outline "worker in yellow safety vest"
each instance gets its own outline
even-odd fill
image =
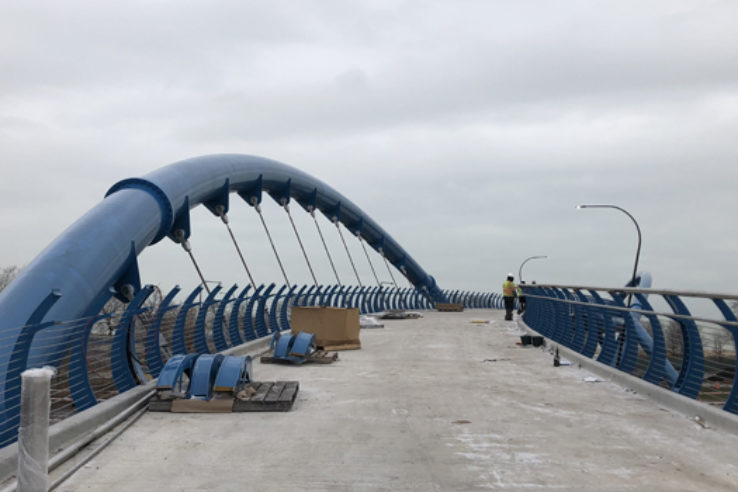
[[[505,320],[510,321],[513,319],[513,314],[515,303],[515,298],[517,295],[516,287],[513,281],[514,277],[512,273],[509,273],[505,282],[503,282],[502,291],[503,289],[503,297],[505,309],[506,311]]]

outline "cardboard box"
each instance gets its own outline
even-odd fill
[[[290,323],[292,333],[295,334],[301,331],[316,334],[317,346],[325,350],[342,350],[357,349],[361,348],[359,336],[360,327],[359,322],[359,308],[313,307],[304,307],[292,306]]]

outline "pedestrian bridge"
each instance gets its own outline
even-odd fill
[[[650,276],[641,273],[635,286],[611,287],[532,285],[525,288],[529,309],[513,322],[502,322],[500,294],[442,287],[382,227],[338,191],[290,166],[252,156],[226,155],[192,159],[114,185],[104,200],[47,247],[0,296],[0,396],[3,479],[13,475],[20,418],[21,374],[26,368],[53,365],[51,448],[57,481],[69,490],[126,489],[290,489],[298,486],[311,490],[462,490],[494,488],[589,490],[730,489],[735,480],[735,438],[738,392],[735,388],[736,340],[735,295],[650,290]],[[421,320],[385,320],[385,329],[361,330],[362,350],[343,353],[334,366],[255,366],[258,379],[300,380],[301,388],[294,409],[287,414],[175,415],[142,413],[153,383],[172,354],[258,353],[274,333],[288,330],[292,305],[348,306],[369,314],[393,309],[420,311]],[[267,237],[272,238],[261,211],[263,192],[287,212],[298,243],[303,246],[289,206],[293,202],[313,217],[320,237],[319,211],[346,244],[344,234],[360,242],[376,282],[340,279],[334,267],[335,283],[320,284],[303,247],[313,284],[293,285],[283,267],[283,279],[256,284],[228,221],[232,193],[256,211]],[[209,288],[190,245],[190,209],[202,204],[227,228],[244,271],[245,285]],[[179,286],[166,294],[141,283],[136,255],[165,237],[183,246],[203,283],[180,296]],[[91,463],[73,475],[65,457],[89,440],[93,449],[106,439],[100,431],[127,421],[138,420]],[[518,346],[521,332],[538,332],[549,341],[544,349]],[[437,313],[433,309],[437,302],[463,303],[465,313]],[[552,349],[572,364],[554,367]],[[122,302],[120,310],[106,310],[111,296]],[[382,282],[375,266],[384,266],[391,281]],[[331,265],[335,254],[322,242]]]

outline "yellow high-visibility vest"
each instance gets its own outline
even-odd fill
[[[503,283],[503,296],[506,297],[514,297],[515,295],[515,286],[514,282],[507,280]]]

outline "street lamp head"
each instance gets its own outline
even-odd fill
[[[581,204],[580,204],[576,206],[576,209],[582,209],[587,207],[587,205]]]

